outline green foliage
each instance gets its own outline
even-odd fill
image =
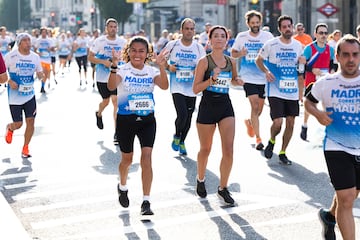
[[[114,18],[123,25],[124,23],[128,21],[129,16],[133,13],[133,4],[131,3],[126,3],[126,0],[94,0],[94,2],[98,5],[101,15],[104,19],[110,18]]]
[[[6,26],[9,31],[13,31],[17,30],[19,25],[18,20],[18,4],[20,1],[20,27],[24,29],[25,29],[29,28],[29,24],[31,21],[31,13],[30,0],[2,0],[4,1],[0,1],[0,25],[2,26]]]

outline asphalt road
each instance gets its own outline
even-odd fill
[[[224,207],[215,195],[219,179],[219,162],[221,158],[220,137],[216,131],[206,177],[208,196],[206,200],[195,196],[196,158],[199,147],[195,123],[197,112],[193,115],[193,124],[186,142],[188,157],[181,157],[170,148],[174,128],[175,112],[169,91],[155,90],[157,133],[153,154],[153,165],[154,177],[151,197],[152,207],[155,214],[151,219],[143,219],[139,213],[142,199],[139,145],[135,142],[134,162],[130,169],[128,184],[129,189],[130,207],[124,210],[117,201],[118,164],[120,160],[119,148],[112,143],[114,130],[111,105],[104,112],[104,130],[99,130],[96,126],[95,112],[100,99],[97,90],[92,88],[90,79],[88,85],[79,86],[79,79],[76,66],[72,65],[71,71],[58,79],[58,86],[52,82],[46,94],[40,95],[40,83],[36,82],[38,110],[35,133],[29,148],[33,157],[26,160],[21,158],[24,127],[14,133],[13,143],[9,145],[0,140],[0,188],[4,198],[0,202],[1,215],[0,230],[0,239],[49,239],[53,240],[68,239],[132,239],[258,239],[321,239],[321,226],[317,217],[318,208],[330,206],[333,194],[322,153],[321,143],[323,128],[310,117],[309,142],[302,141],[299,136],[302,117],[297,118],[294,133],[287,154],[293,165],[285,166],[278,163],[277,156],[281,142],[278,136],[272,159],[267,160],[260,151],[254,150],[254,140],[247,136],[243,120],[249,116],[249,105],[242,89],[232,89],[231,96],[237,118],[236,127],[234,161],[229,188],[237,204],[233,207]],[[10,120],[5,87],[0,86],[0,126],[5,127]],[[269,108],[265,106],[261,119],[261,129],[264,142],[269,138],[270,128]],[[356,227],[360,229],[360,200],[355,205]],[[337,237],[341,239],[339,232],[336,227]],[[360,239],[360,230],[356,237]]]

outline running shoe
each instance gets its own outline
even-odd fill
[[[292,163],[287,157],[285,154],[279,154],[279,162],[286,165],[292,165]]]
[[[116,132],[114,135],[114,137],[113,141],[114,145],[118,145],[119,144]]]
[[[300,136],[302,140],[306,141],[307,139],[307,127],[301,126],[301,132]]]
[[[268,144],[265,149],[264,152],[265,157],[269,159],[272,157],[273,153],[274,144],[269,141]]]
[[[29,150],[28,145],[25,145],[22,150],[22,157],[25,158],[29,158],[32,156],[29,154]]]
[[[41,93],[46,93],[44,87],[42,85],[40,92]]]
[[[103,125],[102,116],[98,116],[98,112],[96,112],[97,127],[100,129],[103,129]]]
[[[221,200],[227,205],[234,205],[234,199],[232,198],[230,193],[227,188],[223,188],[221,191],[219,186],[217,194],[220,199]]]
[[[173,150],[175,151],[179,151],[180,145],[179,147],[180,141],[180,137],[178,137],[174,135],[173,138],[172,144],[171,145]]]
[[[128,190],[124,191],[120,190],[119,183],[117,186],[118,196],[118,198],[119,202],[122,207],[127,208],[129,205],[129,200],[127,194],[128,194]]]
[[[8,124],[6,127],[6,130],[5,139],[8,144],[11,144],[12,142],[13,135],[13,131],[11,130],[10,129]]]
[[[202,198],[206,198],[207,194],[207,192],[205,186],[205,182],[200,182],[198,179],[197,181],[197,186],[196,191],[198,195]]]
[[[247,128],[247,133],[250,137],[254,137],[255,135],[254,130],[251,123],[250,119],[247,119],[244,121]]]
[[[321,208],[318,213],[318,215],[320,222],[322,225],[322,235],[323,239],[328,240],[335,240],[336,238],[335,230],[334,230],[336,222],[334,221],[329,221],[327,217],[326,217],[331,213],[323,208]]]
[[[256,148],[255,146],[256,150],[261,150],[265,147],[264,146],[262,142],[261,138],[257,138],[256,141]]]
[[[180,142],[179,147],[179,151],[180,155],[187,155],[187,153],[184,142]]]
[[[154,214],[150,207],[150,202],[146,200],[144,201],[143,202],[141,206],[141,215],[154,215]]]

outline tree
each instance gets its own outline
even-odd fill
[[[29,27],[29,23],[31,22],[31,13],[30,0],[15,0],[17,1],[11,0],[2,0],[4,1],[0,1],[0,24],[6,26],[8,30],[13,31],[19,28],[20,27],[25,29]],[[17,7],[20,2],[20,8]],[[19,17],[18,13],[20,9],[20,15]]]
[[[114,18],[118,21],[121,26],[121,31],[122,29],[123,31],[125,22],[127,22],[129,17],[133,12],[133,4],[131,3],[126,3],[126,0],[94,0],[94,1],[98,6],[102,17],[106,19],[109,18]]]

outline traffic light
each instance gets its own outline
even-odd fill
[[[253,10],[260,11],[260,1],[258,0],[249,0],[249,10]]]
[[[56,15],[55,12],[51,11],[53,12],[50,12],[51,22],[51,26],[55,26],[56,22],[55,24],[55,19]]]
[[[94,19],[95,17],[95,8],[93,7],[90,8],[91,19]]]
[[[82,27],[83,22],[82,13],[83,12],[76,12],[76,24],[80,26],[78,27]]]

